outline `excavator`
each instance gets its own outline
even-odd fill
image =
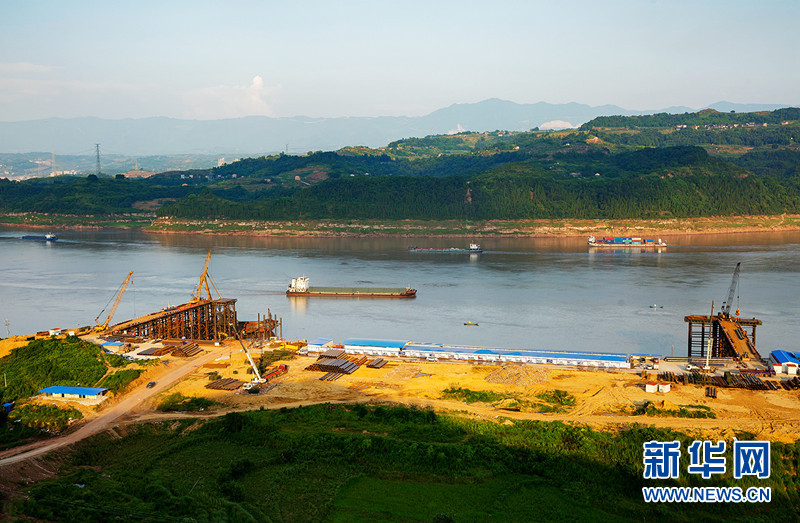
[[[101,325],[99,319],[105,310],[105,308],[101,311],[95,319],[95,324],[94,331],[103,331],[107,329],[128,286],[130,282],[133,271],[130,271],[128,275],[115,294],[116,298],[112,297],[114,302],[104,322]],[[107,303],[106,307],[108,307]]]

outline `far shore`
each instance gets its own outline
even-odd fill
[[[135,215],[117,216],[75,216],[23,213],[0,215],[0,227],[52,231],[67,230],[112,230],[117,229],[140,230],[147,233],[162,234],[274,237],[453,237],[485,238],[498,237],[523,238],[607,236],[660,237],[688,235],[800,231],[800,215],[754,216],[725,216],[685,218],[598,220],[577,219],[496,220],[480,221],[443,220],[439,221],[411,220],[319,220],[275,221],[211,220],[184,220]]]

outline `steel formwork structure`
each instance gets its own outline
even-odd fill
[[[178,339],[183,338],[197,340],[218,340],[223,333],[227,337],[235,337],[238,323],[235,307],[236,299],[219,299],[215,300],[203,300],[198,302],[181,305],[153,314],[116,325],[112,327],[112,334],[124,334],[138,336],[145,338],[157,338]]]
[[[684,321],[688,324],[688,334],[687,357],[692,358],[705,358],[708,350],[708,340],[711,336],[711,353],[710,358],[737,358],[737,352],[728,339],[722,332],[722,328],[717,317],[711,317],[707,315],[693,315],[684,317]],[[756,340],[756,326],[762,325],[762,321],[754,318],[748,319],[730,318],[742,328],[742,333],[747,336],[754,352]]]

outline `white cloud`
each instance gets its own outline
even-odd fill
[[[273,114],[270,98],[281,89],[280,85],[265,87],[262,76],[255,75],[249,85],[237,86],[220,85],[193,90],[186,93],[185,99],[188,106],[186,110],[185,117],[201,119],[235,118],[254,115],[272,116]]]
[[[18,74],[21,73],[44,73],[53,71],[59,68],[52,66],[44,65],[25,62],[18,62],[14,63],[0,63],[0,73]]]
[[[537,126],[541,129],[567,129],[578,128],[569,122],[560,120],[553,120],[555,121],[550,121]]]
[[[461,126],[461,124],[457,124],[457,128],[455,129],[450,130],[446,133],[449,135],[454,135],[468,130]]]

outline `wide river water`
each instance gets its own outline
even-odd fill
[[[131,269],[135,275],[113,319],[117,322],[187,301],[198,282],[207,250],[213,249],[209,273],[224,298],[236,298],[239,319],[254,319],[269,309],[284,320],[283,336],[294,339],[366,337],[494,347],[685,355],[687,340],[686,314],[708,314],[713,299],[717,311],[726,297],[736,262],[742,262],[741,277],[733,308],[740,307],[742,317],[756,317],[765,323],[757,330],[757,345],[763,356],[775,348],[800,350],[800,232],[665,237],[671,246],[660,252],[590,250],[580,238],[536,239],[484,238],[484,255],[409,253],[407,246],[464,247],[468,240],[435,238],[272,238],[159,235],[127,231],[61,232],[55,244],[20,239],[25,231],[0,229],[0,321],[8,320],[11,335],[92,324],[105,306],[104,319],[116,291]],[[291,277],[308,275],[312,285],[401,287],[410,286],[418,290],[417,299],[288,298],[283,294]]]

